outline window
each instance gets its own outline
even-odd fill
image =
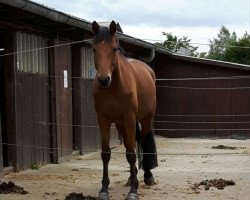
[[[17,45],[17,67],[18,71],[30,73],[35,73],[44,74],[48,75],[48,49],[43,47],[48,47],[48,39],[40,36],[19,31],[16,35]]]
[[[83,78],[87,78],[94,79],[95,75],[96,75],[96,71],[94,63],[94,57],[93,52],[91,48],[87,46],[85,46],[81,48],[81,66],[82,72],[81,70],[81,75]]]

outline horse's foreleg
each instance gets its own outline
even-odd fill
[[[136,127],[135,121],[135,117],[131,117],[127,120],[125,124],[126,130],[126,134],[124,138],[124,144],[126,148],[126,158],[130,166],[130,175],[131,185],[131,189],[128,195],[128,200],[138,200],[138,193],[137,195],[138,185],[139,183],[137,177],[136,159],[135,148],[136,144],[135,139],[135,125]]]
[[[102,144],[102,149],[101,156],[103,164],[103,171],[102,186],[101,190],[99,194],[99,200],[108,200],[109,198],[108,187],[110,182],[109,177],[108,170],[108,166],[110,159],[111,153],[109,144],[110,140],[110,129],[111,123],[110,123],[104,118],[102,118],[98,117],[99,127],[100,127]]]
[[[128,195],[128,200],[136,200],[138,199],[138,195],[137,192],[139,183],[137,178],[137,174],[136,161],[136,157],[135,150],[129,149],[127,149],[126,152],[126,156],[128,163],[129,161],[130,167],[130,177],[131,185],[131,189]]]

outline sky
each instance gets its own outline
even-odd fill
[[[155,40],[164,41],[165,38],[162,34],[162,32],[171,33],[179,38],[185,36],[191,39],[191,43],[195,43],[208,44],[211,39],[216,38],[221,26],[224,25],[231,31],[235,31],[240,38],[246,31],[250,34],[250,0],[69,0],[32,0],[34,1],[55,9],[89,21],[106,22],[114,20],[119,23],[122,29],[125,34],[151,42],[155,42]],[[195,46],[199,46],[198,51],[206,51],[209,49],[208,45],[202,45],[192,44]]]

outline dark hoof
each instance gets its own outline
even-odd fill
[[[109,200],[109,193],[104,192],[100,192],[98,198],[98,200]]]
[[[144,182],[145,184],[150,186],[155,184],[154,177],[152,176],[149,178],[144,178]]]
[[[126,183],[125,186],[131,186],[131,179],[129,178]]]
[[[139,200],[139,195],[134,193],[129,193],[127,197],[127,200]]]

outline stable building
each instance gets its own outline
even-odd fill
[[[29,168],[33,165],[41,165],[49,163],[59,163],[69,159],[76,153],[84,154],[95,151],[100,148],[100,135],[92,98],[92,84],[95,74],[95,70],[90,40],[93,36],[91,29],[91,22],[75,17],[28,0],[0,0],[0,115],[1,119],[0,128],[0,178],[5,168],[17,171]],[[174,54],[163,48],[119,32],[120,46],[125,50],[126,56],[143,60],[153,68],[157,77],[157,108],[155,120],[155,127],[156,133],[169,137],[204,136],[227,136],[235,134],[250,136],[249,127],[250,116],[249,91],[250,79],[218,79],[227,76],[250,76],[249,66],[209,60]],[[111,130],[111,143],[113,147],[121,142],[114,125]],[[221,90],[210,90],[205,88],[221,87]],[[219,77],[216,79],[201,80],[207,77]],[[182,78],[198,78],[189,81]],[[223,89],[228,87],[241,89]],[[196,87],[205,89],[197,91]],[[236,121],[245,123],[232,123]]]

